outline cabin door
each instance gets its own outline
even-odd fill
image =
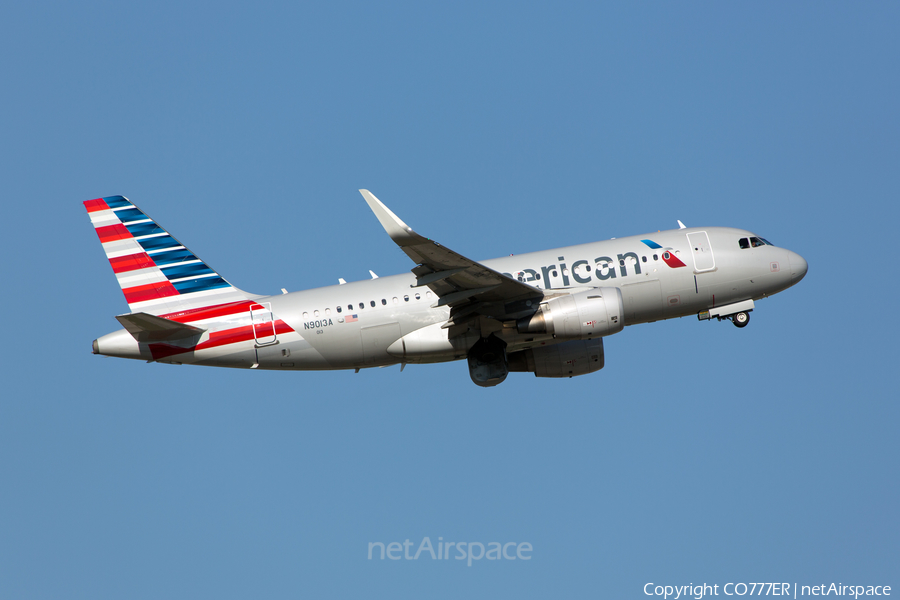
[[[708,236],[706,231],[687,233],[688,241],[690,245],[695,267],[693,272],[698,273],[715,270],[715,260]]]
[[[275,328],[275,323],[270,303],[255,303],[250,306],[250,311],[253,334],[257,346],[271,345],[277,342],[277,338]]]

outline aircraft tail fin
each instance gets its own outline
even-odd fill
[[[83,202],[132,312],[160,315],[259,298],[234,287],[145,214],[126,198],[117,195]]]

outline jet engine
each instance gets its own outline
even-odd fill
[[[508,357],[508,366],[510,371],[534,372],[536,377],[571,377],[599,371],[604,365],[604,353],[602,337],[591,340],[573,340],[549,346],[544,346],[512,353]]]
[[[621,291],[617,288],[598,288],[593,290],[557,297],[541,303],[540,307],[533,315],[519,319],[516,324],[518,333],[553,334],[556,338],[578,340],[588,340],[613,334],[622,330],[624,326],[624,309]]]

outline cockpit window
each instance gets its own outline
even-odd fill
[[[774,246],[772,243],[763,238],[754,236],[749,238],[741,238],[739,241],[739,247],[742,249],[753,248],[767,245]]]

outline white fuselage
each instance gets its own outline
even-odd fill
[[[492,333],[506,342],[509,352],[556,343],[552,335],[519,333],[514,326],[483,316],[464,334],[451,337],[442,325],[450,318],[450,308],[436,305],[438,298],[425,286],[415,288],[416,277],[410,273],[255,299],[255,311],[236,303],[234,309],[183,317],[181,321],[207,330],[200,338],[153,348],[136,342],[124,329],[96,340],[95,353],[176,363],[245,368],[300,370],[351,369],[411,362],[436,362],[464,358],[477,339]],[[678,229],[482,261],[485,266],[534,287],[538,298],[598,288],[618,288],[621,292],[626,326],[697,314],[714,308],[760,299],[790,287],[806,274],[807,264],[797,253],[770,245],[742,248],[739,242],[754,235],[739,229],[713,227]]]

